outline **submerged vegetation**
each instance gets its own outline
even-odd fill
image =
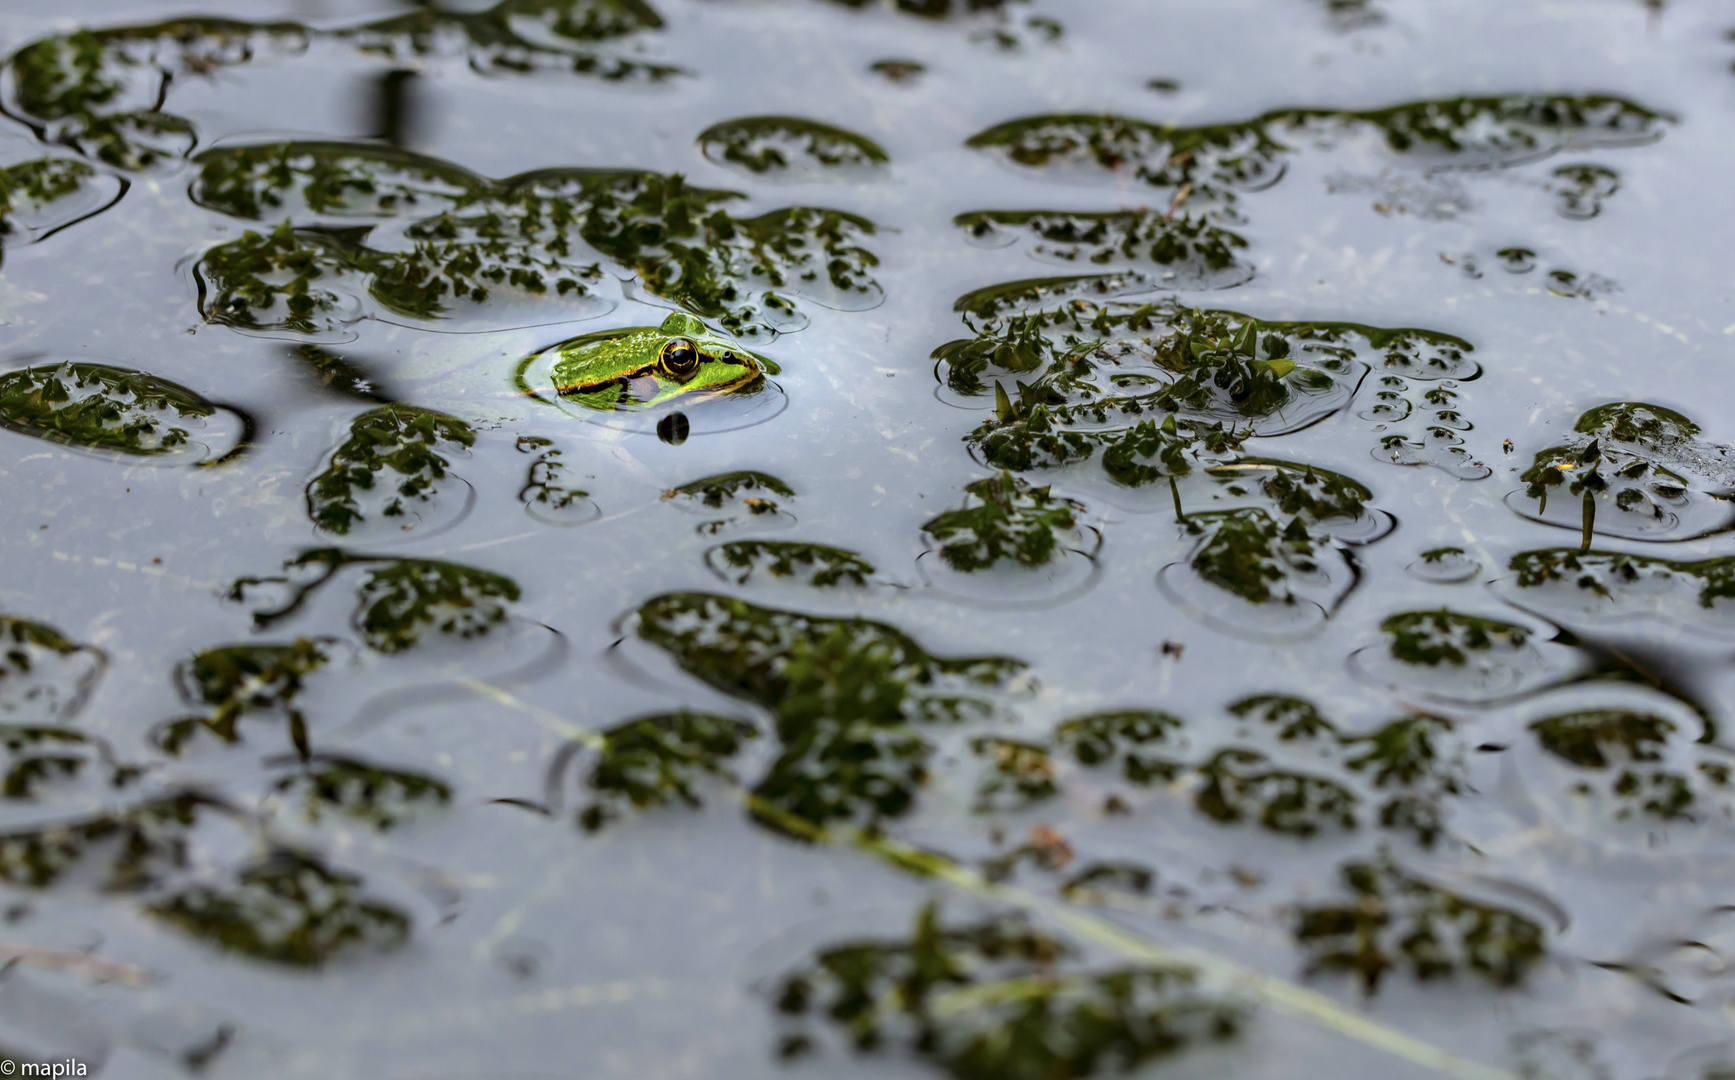
[[[557,70],[614,81],[631,79],[662,80],[681,73],[678,67],[640,59],[619,46],[664,24],[644,0],[502,0],[490,8],[465,12],[433,7],[345,28],[322,31],[291,22],[252,22],[223,18],[191,17],[150,24],[78,30],[37,40],[12,55],[5,65],[17,113],[46,142],[67,146],[109,166],[129,170],[147,170],[188,152],[199,140],[193,120],[165,109],[176,85],[264,58],[290,58],[313,51],[325,40],[348,46],[360,55],[400,63],[459,53],[476,69],[502,75]]]
[[[1280,108],[1243,121],[1193,127],[1170,127],[1124,116],[1076,114],[1028,117],[1003,123],[973,135],[967,145],[999,154],[1023,168],[1124,173],[1151,187],[1173,190],[1188,189],[1193,200],[1233,206],[1241,192],[1267,186],[1282,178],[1286,158],[1298,144],[1368,131],[1396,155],[1414,155],[1430,164],[1459,164],[1472,169],[1535,158],[1559,150],[1628,145],[1656,140],[1673,120],[1670,116],[1617,96],[1513,94],[1409,102],[1379,109]]]
[[[1623,402],[1599,406],[1578,417],[1571,440],[1539,451],[1520,478],[1526,485],[1514,508],[1540,520],[1562,524],[1548,514],[1549,495],[1555,493],[1557,509],[1563,496],[1579,500],[1582,551],[1588,551],[1595,533],[1644,540],[1687,539],[1735,527],[1735,451],[1701,442],[1699,426],[1674,410],[1643,403]]]
[[[1038,567],[1053,561],[1059,553],[1062,540],[1076,531],[1083,504],[1050,496],[1048,487],[1036,488],[1007,471],[965,486],[968,505],[939,515],[923,525],[923,531],[939,544],[939,554],[950,568],[965,572],[985,570],[1004,560],[1025,567]]]
[[[1097,971],[1082,963],[1078,948],[1011,913],[960,926],[944,926],[936,904],[922,908],[907,939],[851,941],[821,949],[811,965],[783,977],[774,991],[776,1008],[790,1027],[780,1043],[780,1055],[789,1059],[817,1051],[827,1023],[847,1045],[864,1054],[904,1049],[928,1060],[958,1080],[1078,1080],[1112,1071],[1126,1073],[1194,1046],[1227,1041],[1240,1033],[1242,1009],[1196,988],[1196,973],[1183,967],[1123,967]]]
[[[439,320],[497,299],[570,304],[590,296],[606,264],[634,275],[644,288],[740,335],[768,333],[797,319],[798,299],[815,298],[837,307],[872,306],[881,294],[871,272],[878,260],[861,242],[875,231],[871,221],[839,211],[797,205],[744,219],[729,212],[740,193],[690,187],[681,176],[621,170],[546,169],[494,182],[443,161],[385,147],[312,142],[265,144],[207,151],[199,156],[193,199],[203,207],[242,221],[277,222],[206,251],[199,264],[200,311],[210,320],[243,329],[323,333],[356,316],[364,294],[391,316],[421,321]]]
[[[192,429],[201,431],[220,408],[188,389],[144,373],[101,364],[71,362],[25,368],[0,375],[0,427],[53,442],[134,456],[170,456],[191,451]],[[220,453],[232,450],[245,435],[238,431],[229,432]]]
[[[1708,906],[1735,830],[1735,755],[1719,738],[1735,618],[1735,460],[1716,412],[1581,397],[1643,360],[1662,402],[1698,391],[1721,324],[1671,273],[1662,174],[1705,158],[1691,139],[1609,162],[1670,132],[1676,119],[1628,97],[1556,86],[1359,109],[1283,105],[1238,121],[1169,125],[1108,111],[1023,116],[960,139],[1007,100],[1050,109],[1069,85],[1109,108],[1203,116],[1222,81],[1174,53],[1094,40],[1137,4],[1103,6],[1065,30],[1038,0],[810,0],[654,7],[642,0],[428,1],[387,16],[297,22],[195,17],[91,29],[29,13],[0,78],[0,120],[15,126],[0,172],[1,441],[8,577],[0,581],[0,954],[12,1013],[2,1057],[58,1051],[188,1072],[361,1071],[414,1043],[460,1072],[479,1033],[516,1039],[531,1072],[574,1047],[617,1072],[767,1050],[739,998],[757,994],[792,1070],[908,1068],[958,1080],[1056,1080],[1318,1066],[1350,1043],[1455,1080],[1601,1076],[1659,1046],[1687,1048],[1660,1075],[1724,1077],[1731,1054],[1692,1045],[1728,1004],[1729,911]],[[1383,0],[1307,0],[1277,52],[1250,35],[1222,72],[1252,88],[1385,55],[1400,69],[1465,33],[1448,21],[1414,36]],[[1425,1009],[1497,1014],[1448,1049],[1404,1030]],[[1581,298],[1529,323],[1520,294]],[[1350,220],[1323,200],[1365,192],[1376,214]],[[950,298],[958,337],[933,347]],[[1677,46],[1659,34],[1627,66]]]

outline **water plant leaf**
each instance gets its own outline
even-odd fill
[[[1547,936],[1541,924],[1517,911],[1477,901],[1406,873],[1388,859],[1346,864],[1341,870],[1342,885],[1352,898],[1341,904],[1306,904],[1299,906],[1294,927],[1295,940],[1310,954],[1308,973],[1339,972],[1354,976],[1371,997],[1390,972],[1406,970],[1420,982],[1463,974],[1474,975],[1498,987],[1515,987],[1546,954]]]
[[[627,807],[642,811],[679,802],[695,809],[703,804],[695,784],[705,774],[734,780],[726,764],[747,742],[759,736],[753,724],[739,719],[687,712],[641,717],[609,728],[601,734],[602,745],[586,783],[593,799],[577,815],[583,829],[593,832],[620,818]]]
[[[1636,540],[1680,540],[1725,531],[1735,524],[1735,451],[1699,440],[1699,426],[1678,412],[1648,403],[1618,402],[1596,407],[1580,416],[1568,441],[1540,450],[1520,477],[1526,488],[1508,497],[1508,504],[1529,518],[1580,530],[1582,551],[1588,551],[1595,533]],[[1557,509],[1548,510],[1551,493]],[[1562,510],[1577,520],[1562,520]]]
[[[819,178],[836,169],[858,171],[889,162],[889,155],[875,142],[846,129],[798,117],[759,116],[721,122],[708,128],[698,136],[698,143],[707,158],[719,164],[731,165],[761,176],[788,176],[792,178]]]
[[[483,636],[507,620],[506,604],[519,600],[521,588],[510,578],[476,568],[432,560],[391,560],[370,569],[358,588],[355,625],[369,647],[386,654],[403,652],[422,643],[429,631],[466,640]]]
[[[320,333],[359,315],[359,288],[392,315],[419,321],[439,320],[503,298],[554,303],[588,297],[606,262],[635,277],[644,288],[739,336],[763,335],[798,324],[800,298],[844,309],[874,306],[882,294],[871,273],[878,260],[861,242],[876,230],[868,219],[834,210],[796,205],[748,218],[729,213],[740,193],[690,187],[680,175],[618,170],[544,169],[494,182],[444,161],[389,148],[348,143],[288,142],[202,152],[192,197],[203,206],[250,222],[282,218],[274,230],[251,232],[207,252],[196,269],[205,318],[246,329]]]
[[[64,727],[0,724],[0,750],[4,751],[5,763],[0,776],[0,798],[17,801],[35,800],[44,788],[75,780],[82,774],[107,772],[110,786],[120,787],[131,774],[128,770],[110,767],[105,748],[93,738]]]
[[[1226,825],[1253,819],[1270,832],[1302,838],[1311,837],[1323,831],[1355,829],[1359,799],[1351,790],[1329,779],[1285,769],[1272,768],[1264,754],[1240,748],[1223,749],[1199,766],[1198,772],[1204,783],[1195,797],[1195,806],[1204,815]]]
[[[1150,710],[1130,710],[1090,714],[1065,721],[1056,729],[1055,742],[1081,765],[1090,768],[1118,765],[1118,770],[1126,781],[1137,786],[1147,786],[1171,781],[1185,769],[1184,760],[1178,756],[1185,753],[1188,745],[1181,734],[1186,722],[1172,714]]]
[[[1507,653],[1522,649],[1529,639],[1530,631],[1516,624],[1441,608],[1435,611],[1414,611],[1395,614],[1382,621],[1381,630],[1387,636],[1390,654],[1396,660],[1410,665],[1465,667],[1477,653]]]
[[[970,747],[973,754],[988,761],[989,771],[978,787],[974,807],[980,813],[1023,809],[1057,796],[1061,792],[1048,748],[1039,744],[1001,737],[979,736],[971,740]]]
[[[330,641],[302,638],[283,644],[251,643],[218,647],[201,652],[179,666],[175,677],[184,698],[191,704],[205,708],[202,713],[169,721],[152,730],[152,742],[165,753],[179,756],[190,740],[201,734],[210,734],[227,745],[240,742],[239,721],[262,714],[282,718],[290,741],[305,754],[307,750],[306,719],[296,704],[309,675],[327,665],[331,660]]]
[[[451,786],[437,777],[413,771],[391,768],[343,755],[316,754],[273,781],[270,790],[282,796],[300,795],[306,820],[317,824],[329,813],[360,821],[383,833],[425,809],[450,803]]]
[[[1566,787],[1575,798],[1601,804],[1607,820],[1687,824],[1728,819],[1735,811],[1735,758],[1716,749],[1678,738],[1680,724],[1654,713],[1605,707],[1547,716],[1528,725],[1541,751],[1570,767],[1575,776]]]
[[[68,361],[57,364],[28,367],[0,374],[0,427],[52,442],[139,457],[170,456],[192,452],[192,434],[217,414],[219,407],[183,386],[145,373],[104,364]],[[237,430],[231,445],[212,448],[217,456],[225,456],[246,436]]]
[[[1254,269],[1239,256],[1248,241],[1206,214],[1173,214],[1147,208],[1100,212],[1044,210],[1032,211],[974,211],[956,216],[953,223],[979,244],[997,246],[1025,241],[1031,254],[1042,260],[1068,265],[1150,267],[1158,272],[1154,283],[1170,288],[1228,288],[1250,280]]]
[[[1257,635],[1301,632],[1331,615],[1359,582],[1359,565],[1352,548],[1379,540],[1390,529],[1386,519],[1368,506],[1372,491],[1349,477],[1308,466],[1265,459],[1248,459],[1209,467],[1196,483],[1175,490],[1183,533],[1194,540],[1188,560],[1165,568],[1159,580],[1188,612],[1215,626]],[[1195,587],[1193,580],[1256,607],[1244,610],[1215,603]]]
[[[1255,824],[1270,832],[1299,839],[1375,826],[1412,837],[1423,847],[1431,847],[1444,832],[1448,799],[1465,793],[1463,749],[1449,721],[1425,715],[1403,716],[1365,734],[1343,732],[1307,700],[1283,695],[1254,695],[1231,704],[1230,714],[1256,724],[1215,745],[1194,748],[1201,737],[1176,716],[1151,710],[1094,714],[1061,723],[1053,743],[1087,769],[1115,772],[1135,789],[1183,785],[1198,813],[1222,825]],[[1118,795],[1109,798],[1124,809]]]
[[[1674,560],[1615,552],[1554,548],[1520,552],[1511,559],[1511,601],[1561,621],[1604,624],[1624,619],[1651,618],[1714,633],[1735,634],[1730,601],[1735,601],[1735,557],[1715,557],[1699,560]]]
[[[1558,213],[1570,219],[1587,220],[1600,214],[1604,203],[1619,191],[1621,184],[1619,172],[1605,166],[1586,163],[1561,166],[1553,170],[1551,187],[1556,197]]]
[[[439,497],[451,463],[446,455],[468,449],[475,441],[475,431],[468,422],[432,410],[394,404],[367,411],[351,422],[348,438],[333,451],[324,469],[307,484],[306,499],[309,517],[323,530],[343,536],[372,517],[404,518],[415,503],[429,503]],[[364,509],[359,493],[374,493],[379,506]]]
[[[832,1025],[860,1053],[906,1050],[930,1061],[957,1080],[1078,1080],[1110,1071],[1129,1072],[1193,1046],[1224,1042],[1240,1033],[1241,1009],[1195,989],[1195,973],[1185,967],[1131,966],[1102,971],[1077,970],[1076,950],[1064,940],[1031,926],[1021,914],[1005,914],[965,926],[942,927],[936,904],[923,907],[908,939],[852,941],[820,950],[811,965],[783,977],[775,991],[776,1007],[788,1028],[779,1050],[786,1059],[816,1050],[816,1022]]]
[[[6,63],[15,114],[46,143],[63,146],[113,167],[131,171],[149,169],[187,154],[198,141],[194,122],[166,108],[177,86],[264,58],[289,59],[310,53],[315,43],[328,42],[399,62],[438,59],[458,53],[477,71],[498,75],[553,71],[616,82],[629,80],[662,81],[682,73],[680,68],[628,54],[620,46],[662,26],[661,17],[641,0],[504,0],[478,11],[430,8],[345,27],[318,29],[287,21],[261,22],[209,17],[182,17],[161,22],[76,30],[37,39],[15,52]]]
[[[1294,141],[1331,131],[1365,130],[1379,136],[1392,153],[1425,156],[1429,163],[1479,167],[1530,160],[1562,149],[1628,145],[1656,140],[1673,118],[1629,100],[1609,95],[1509,94],[1415,101],[1371,110],[1281,108],[1241,121],[1186,127],[1165,126],[1119,115],[1067,114],[1027,117],[996,125],[969,138],[965,145],[997,153],[1018,166],[1076,173],[1098,171],[1125,174],[1149,186],[1172,190],[1189,189],[1194,200],[1233,205],[1239,192],[1279,181]]]
[[[795,497],[795,491],[788,484],[769,474],[753,471],[737,471],[702,478],[668,490],[663,495],[664,499],[691,499],[709,509],[721,509],[727,502],[741,497],[744,492],[762,491],[788,499]],[[777,503],[763,497],[761,502],[770,504],[763,509],[754,508],[755,513],[771,513],[777,510]]]
[[[965,485],[966,506],[937,515],[921,527],[939,546],[939,555],[952,569],[967,573],[985,570],[1002,561],[1009,561],[1025,567],[1045,566],[1057,557],[1064,541],[1076,532],[1084,505],[1073,500],[1052,496],[1048,487],[1034,487],[1006,470],[997,475]]]
[[[716,574],[732,584],[744,585],[760,574],[770,578],[791,580],[812,588],[835,588],[845,585],[866,587],[876,568],[855,552],[814,543],[747,540],[722,544],[706,553],[706,563]]]
[[[258,960],[292,967],[317,968],[345,953],[361,950],[387,953],[406,945],[411,933],[410,917],[394,906],[366,897],[359,876],[331,869],[315,857],[283,848],[236,872],[232,886],[195,885],[149,905],[146,912],[179,930],[222,949]]]
[[[802,819],[745,791],[741,800],[755,813],[791,835],[809,842],[858,851],[898,871],[946,886],[968,896],[1039,913],[1094,945],[1141,964],[1201,969],[1214,978],[1232,981],[1264,1005],[1419,1066],[1462,1080],[1519,1080],[1512,1073],[1473,1062],[1344,1008],[1334,999],[1197,947],[1164,945],[1080,906],[1098,895],[1088,888],[1074,890],[1065,901],[987,880],[984,876],[942,855],[904,843],[877,829],[827,828]],[[599,745],[596,733],[521,699],[506,689],[479,679],[465,679],[464,684],[477,693],[533,719],[550,731],[581,745]],[[798,1034],[786,1044],[787,1052],[798,1054],[812,1050],[813,1040]]]
[[[278,607],[254,611],[255,624],[264,629],[300,611],[310,597],[348,566],[366,567],[368,571],[357,589],[357,605],[351,622],[369,647],[386,654],[402,653],[423,643],[429,632],[465,640],[483,637],[508,620],[506,604],[518,601],[522,590],[513,579],[475,567],[438,560],[400,559],[385,556],[349,553],[337,548],[312,549],[285,563],[283,576],[239,579],[229,588],[229,599],[243,600],[251,589],[267,585],[286,587],[289,595]]]
[[[964,295],[955,305],[977,336],[941,344],[933,353],[945,390],[962,399],[994,392],[998,407],[965,440],[984,463],[1016,470],[1065,467],[1100,454],[1103,469],[1115,483],[1133,488],[1186,475],[1198,464],[1231,454],[1249,435],[1278,435],[1301,430],[1347,407],[1369,370],[1379,370],[1385,394],[1404,405],[1404,414],[1379,416],[1389,430],[1410,414],[1407,394],[1451,379],[1450,387],[1479,376],[1470,343],[1452,335],[1416,328],[1383,328],[1344,322],[1263,320],[1233,311],[1184,307],[1173,300],[1130,297],[1150,287],[1136,276],[1124,273],[1010,283]],[[1428,430],[1450,421],[1464,427],[1455,389],[1411,422]],[[1394,433],[1383,437],[1409,446],[1410,436]]]
[[[792,487],[777,477],[753,470],[740,470],[701,478],[662,492],[662,499],[685,511],[705,516],[709,519],[698,527],[702,533],[713,534],[738,525],[767,526],[790,523],[793,519],[782,510],[782,500],[791,500],[797,494]]]
[[[97,171],[84,162],[58,157],[44,157],[0,167],[0,248],[21,241],[39,239],[73,222],[105,208],[100,205],[92,207],[92,197],[100,183]],[[107,204],[112,206],[126,190],[123,184]]]
[[[103,653],[93,647],[76,643],[51,626],[22,618],[0,615],[0,722],[11,724],[40,724],[63,723],[75,716],[107,664]]]
[[[682,669],[719,690],[770,709],[782,751],[753,789],[757,800],[818,827],[842,820],[871,827],[912,810],[934,748],[918,725],[991,714],[993,704],[979,695],[998,686],[1024,666],[1006,657],[940,659],[894,628],[864,619],[832,619],[761,607],[721,596],[681,592],[653,599],[638,610],[637,637],[666,652]]]
[[[76,819],[0,833],[0,880],[16,887],[42,889],[54,885],[61,877],[87,858],[99,854],[107,857],[100,887],[109,892],[133,892],[153,887],[188,863],[187,835],[205,811],[228,812],[226,805],[206,795],[190,791],[152,798],[118,809],[99,812]]]

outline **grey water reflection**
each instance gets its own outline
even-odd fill
[[[0,1058],[124,1077],[932,1076],[1069,1080],[1115,1076],[1706,1080],[1734,1075],[1735,868],[1735,437],[1728,416],[1727,147],[1735,144],[1728,15],[1709,3],[1301,0],[1063,5],[1041,0],[250,0],[172,11],[153,0],[17,0],[0,17]]]

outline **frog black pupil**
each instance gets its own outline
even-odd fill
[[[662,358],[664,365],[671,373],[683,376],[691,374],[698,367],[698,352],[695,343],[683,338],[674,340],[665,345]]]

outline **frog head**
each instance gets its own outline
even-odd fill
[[[780,368],[770,359],[741,349],[730,340],[716,334],[695,317],[679,312],[670,314],[660,326],[607,331],[575,338],[558,346],[558,357],[553,368],[553,382],[561,396],[598,410],[640,409],[657,406],[681,398],[696,400],[756,387],[765,374],[777,374]]]

